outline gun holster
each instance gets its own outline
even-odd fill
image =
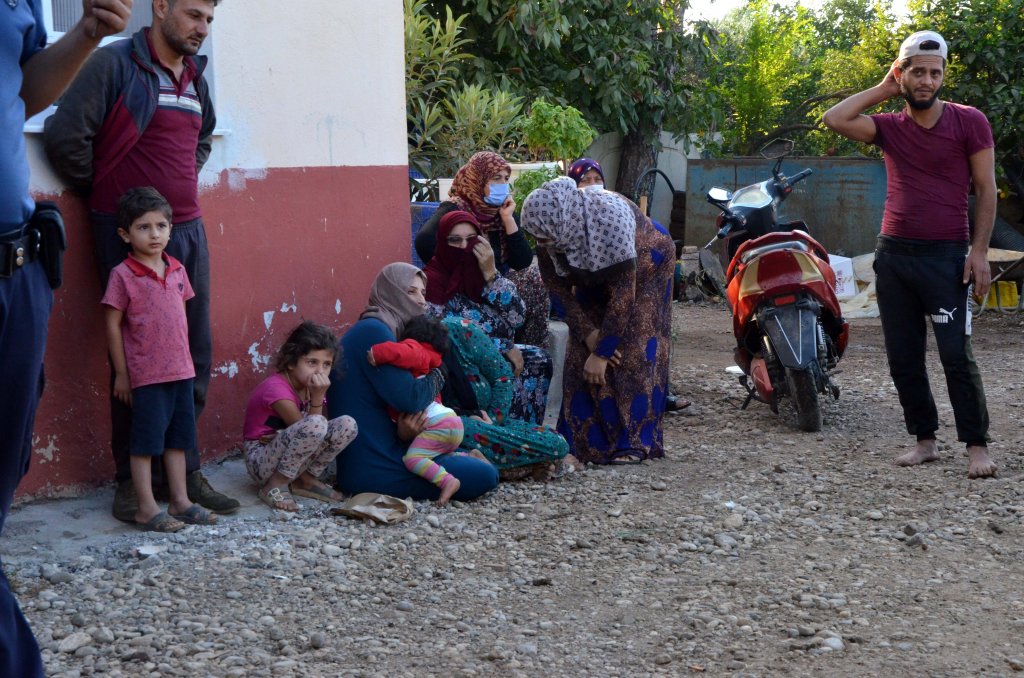
[[[38,251],[38,256],[46,272],[50,288],[56,290],[61,286],[63,281],[63,256],[67,246],[66,231],[61,213],[57,205],[51,201],[38,201],[35,211],[29,223],[28,231],[32,238],[36,239]]]

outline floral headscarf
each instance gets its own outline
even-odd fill
[[[523,206],[521,218],[523,228],[534,236],[552,241],[553,259],[557,272],[563,277],[573,273],[588,283],[598,282],[613,272],[623,268],[635,266],[637,217],[636,208],[623,196],[607,190],[579,190],[570,177],[562,177],[546,183],[530,194]]]
[[[398,338],[406,321],[424,313],[425,309],[418,304],[407,294],[413,280],[418,277],[426,284],[427,280],[425,274],[419,269],[411,264],[400,262],[396,262],[383,267],[373,282],[369,297],[368,305],[360,315],[360,319],[375,318],[385,323]]]
[[[578,186],[584,175],[591,170],[596,170],[604,183],[605,178],[600,163],[593,159],[589,158],[580,158],[571,165],[566,174],[575,181]]]
[[[426,300],[435,304],[444,304],[455,295],[461,293],[474,302],[480,301],[482,291],[486,283],[478,260],[473,252],[473,243],[468,243],[465,248],[454,247],[448,244],[447,239],[456,225],[466,223],[472,225],[477,233],[482,236],[482,231],[479,223],[473,215],[464,211],[457,210],[446,213],[440,220],[437,235],[435,253],[425,268],[427,280]]]
[[[472,213],[477,219],[484,230],[492,230],[500,226],[498,215],[499,208],[487,204],[483,201],[488,192],[488,184],[491,178],[503,170],[511,171],[509,163],[496,152],[482,151],[474,154],[465,165],[458,170],[452,184],[449,195],[461,210]]]

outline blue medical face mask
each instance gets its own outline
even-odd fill
[[[509,185],[506,183],[499,184],[489,184],[488,195],[484,198],[484,202],[490,206],[499,207],[505,202],[509,195]]]

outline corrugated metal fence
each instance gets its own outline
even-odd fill
[[[873,251],[880,227],[886,193],[886,175],[883,161],[866,158],[838,158],[798,157],[785,159],[782,170],[785,175],[792,175],[805,168],[810,168],[815,172],[796,186],[793,193],[782,205],[780,221],[803,219],[809,226],[810,232],[830,253],[853,256]],[[715,219],[720,211],[705,200],[706,192],[715,185],[731,191],[770,178],[773,162],[762,158],[688,160],[685,244],[703,246],[715,235]]]

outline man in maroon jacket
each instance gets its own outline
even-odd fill
[[[74,188],[88,193],[101,285],[105,286],[110,272],[128,254],[117,232],[117,199],[130,188],[152,186],[168,199],[173,209],[173,232],[166,252],[182,262],[197,295],[186,304],[190,350],[195,369],[194,393],[197,418],[205,405],[212,364],[212,342],[210,322],[210,261],[198,195],[198,174],[209,155],[216,120],[207,82],[203,76],[207,57],[196,55],[207,35],[218,0],[154,0],[152,26],[95,52],[62,99],[55,114],[45,122],[44,145],[53,167]],[[127,405],[111,397],[112,447],[118,485],[113,507],[113,516],[126,521],[133,521],[137,503],[130,477],[129,439],[131,411]],[[201,472],[198,448],[186,452],[188,491],[190,500],[218,513],[231,513],[239,507],[238,501],[213,490]],[[154,482],[163,474],[154,466]]]

